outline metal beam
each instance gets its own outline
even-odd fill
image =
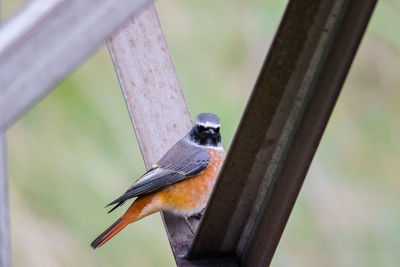
[[[37,102],[46,94],[63,78],[94,51],[97,47],[121,25],[142,8],[151,1],[147,0],[122,0],[117,3],[113,0],[71,0],[67,1],[61,0],[36,0],[27,5],[18,15],[7,21],[0,31],[0,129],[5,129],[22,115],[26,110]]]
[[[108,40],[109,49],[135,131],[147,169],[158,161],[165,152],[192,128],[192,123],[167,45],[155,8],[151,6],[130,21]],[[172,214],[163,212],[162,215],[172,250],[178,266],[203,266],[208,262],[196,263],[189,263],[184,259],[193,237],[191,230],[182,218]],[[197,223],[193,222],[192,228],[197,229]]]
[[[220,176],[199,227],[189,253],[189,259],[236,256],[242,266],[264,266],[270,263],[322,135],[376,3],[376,0],[319,0],[290,0],[239,126]]]

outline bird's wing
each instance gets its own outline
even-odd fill
[[[173,184],[200,173],[207,167],[210,161],[210,154],[204,149],[197,147],[182,145],[178,144],[169,150],[164,157],[160,160],[156,166],[152,168],[147,172],[138,180],[121,196],[106,206],[117,204],[108,212],[110,212],[121,205],[127,200],[134,197],[138,197],[160,189],[169,185]]]

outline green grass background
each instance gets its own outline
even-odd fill
[[[146,170],[144,166],[127,111],[107,49],[104,45],[74,72],[58,85],[56,89],[31,110],[8,131],[8,142],[13,260],[15,266],[175,266],[159,214],[153,215],[130,226],[101,249],[93,251],[88,244],[121,214],[123,209],[107,216],[103,206],[122,192]],[[400,144],[399,140],[400,84],[400,0],[382,0],[378,5],[304,184],[271,266],[398,266],[400,259]],[[271,0],[229,1],[162,0],[156,3],[160,17],[192,117],[201,112],[213,112],[221,116],[224,147],[228,148],[259,70],[285,7],[286,1]],[[3,14],[6,20],[16,13],[27,0],[3,0]]]

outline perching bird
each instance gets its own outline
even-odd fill
[[[220,120],[216,115],[208,113],[204,113],[197,116],[195,124],[188,134],[186,135],[171,148],[166,153],[159,161],[138,180],[121,196],[106,206],[115,205],[109,212],[120,206],[129,199],[137,197],[136,199],[122,216],[104,232],[91,243],[92,248],[98,248],[118,233],[129,224],[155,212],[162,211],[170,211],[178,215],[189,217],[202,211],[205,207],[226,155],[221,144],[220,125]]]

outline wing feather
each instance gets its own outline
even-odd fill
[[[207,167],[210,161],[210,155],[206,150],[198,147],[188,149],[187,146],[182,146],[177,150],[182,152],[177,154],[174,147],[162,158],[156,166],[147,172],[138,180],[121,196],[107,205],[108,206],[116,204],[109,212],[110,212],[123,204],[128,199],[141,196],[161,189],[169,185],[173,184],[200,173]],[[176,159],[171,158],[172,154]]]

